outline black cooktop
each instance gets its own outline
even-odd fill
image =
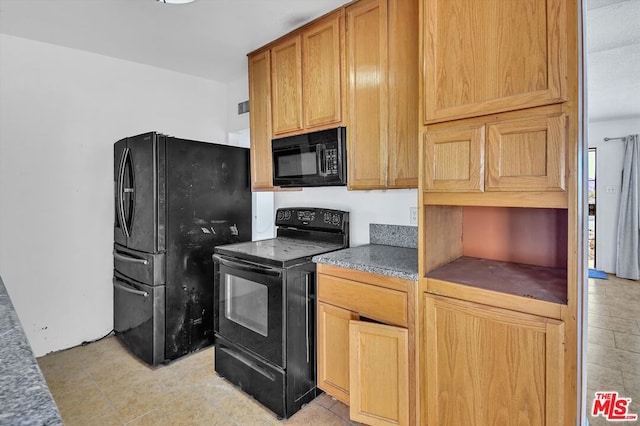
[[[349,219],[349,213],[344,211],[315,208],[287,208],[276,210],[277,237],[271,239],[238,243],[215,247],[215,253],[233,258],[279,267],[286,267],[310,261],[313,256],[341,249],[348,247]]]
[[[285,267],[307,261],[312,257],[318,254],[322,254],[344,248],[344,244],[320,241],[314,241],[283,237],[264,240],[238,243],[216,247],[215,252],[219,254],[263,264],[263,263],[275,266]]]

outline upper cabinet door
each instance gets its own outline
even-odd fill
[[[387,175],[387,149],[388,127],[387,95],[388,91],[387,78],[387,0],[362,0],[346,8],[347,33],[346,38],[349,111],[349,124],[347,132],[349,165],[348,170],[349,176],[348,180],[350,189],[386,189]]]
[[[273,134],[277,135],[302,129],[302,71],[301,36],[297,34],[283,40],[271,48],[272,72],[272,92]]]
[[[340,10],[322,19],[305,29],[302,35],[302,48],[304,116],[304,127],[308,128],[333,123],[340,123],[342,111],[341,103],[342,99],[342,41],[343,9]]]
[[[273,190],[272,182],[271,143],[271,106],[270,57],[269,50],[263,50],[248,57],[249,88],[250,108],[251,147],[250,151],[251,161],[251,174],[252,190]]]
[[[466,0],[424,0],[423,5],[425,19],[423,52],[424,58],[424,123],[430,123],[561,102],[566,100],[567,56],[567,38],[563,27],[566,23],[566,0],[524,0],[516,1],[490,0],[473,2]]]
[[[565,187],[566,114],[557,114],[551,116],[533,117],[521,120],[499,122],[488,126],[486,170],[486,191],[563,191]]]
[[[432,192],[481,192],[484,188],[484,124],[459,129],[455,128],[434,132],[425,132],[424,151],[424,190]]]

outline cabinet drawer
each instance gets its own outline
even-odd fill
[[[406,293],[399,291],[335,277],[322,274],[318,274],[318,300],[356,312],[361,316],[385,323],[404,327],[408,327],[408,302]]]

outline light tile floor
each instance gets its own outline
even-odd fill
[[[621,279],[610,275],[608,280],[589,279],[587,363],[587,409],[590,414],[595,391],[617,391],[621,397],[632,398],[629,412],[640,415],[640,282]],[[602,416],[596,417],[589,416],[590,426],[595,426],[616,424],[606,421]],[[640,424],[639,422],[618,424]]]
[[[139,361],[113,336],[100,341],[47,355],[37,359],[66,425],[129,425],[133,426],[152,425],[274,425],[278,424],[295,425],[356,425],[348,419],[348,407],[325,394],[318,397],[289,419],[278,422],[276,415],[214,373],[214,352],[212,347],[179,359],[166,366],[152,368]]]
[[[354,425],[348,419],[348,407],[324,394],[314,400],[289,419],[279,422],[273,414],[258,403],[214,373],[213,347],[174,361],[170,365],[152,369],[132,356],[113,336],[94,343],[46,355],[38,361],[66,425],[271,425],[283,423],[289,425]],[[620,395],[632,399],[630,412],[640,414],[640,283],[609,276],[609,280],[589,280],[587,409],[590,410],[595,391],[618,391]],[[611,424],[601,417],[589,417],[591,426]]]

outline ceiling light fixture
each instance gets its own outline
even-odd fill
[[[193,2],[195,0],[157,0],[158,2],[172,4],[184,4]]]

